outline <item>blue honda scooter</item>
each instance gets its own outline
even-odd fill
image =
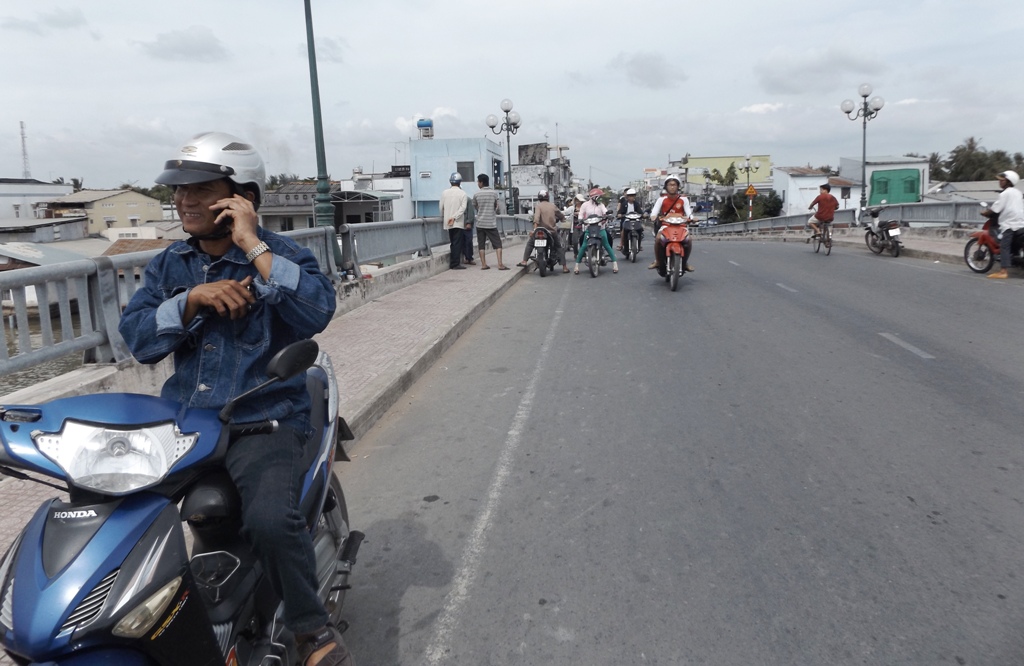
[[[50,499],[41,505],[0,562],[0,643],[17,664],[164,666],[297,664],[296,641],[281,621],[282,607],[251,550],[240,535],[240,500],[222,464],[232,441],[240,435],[274,431],[276,422],[237,424],[229,419],[233,407],[264,386],[306,372],[306,385],[313,399],[311,421],[315,431],[305,447],[305,473],[300,506],[313,539],[320,596],[334,623],[338,624],[349,575],[364,535],[350,530],[343,490],[332,468],[336,455],[348,460],[342,443],[353,436],[338,412],[338,390],[329,357],[309,340],[292,344],[273,358],[267,368],[269,381],[217,411],[190,408],[156,397],[134,394],[97,394],[61,399],[38,405],[0,406],[0,473],[65,489],[37,478],[40,474],[66,483],[69,501]],[[182,522],[188,522],[192,540],[190,552]]]

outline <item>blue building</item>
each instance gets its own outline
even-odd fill
[[[477,174],[486,173],[490,178],[490,185],[496,189],[503,184],[506,167],[502,147],[488,138],[446,139],[421,138],[410,142],[410,161],[411,193],[414,217],[435,217],[439,215],[439,202],[442,191],[450,187],[449,178],[454,171],[460,173],[463,179],[462,188],[470,197],[478,190],[476,183]]]

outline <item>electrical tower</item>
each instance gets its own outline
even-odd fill
[[[25,125],[24,121],[20,121],[21,141],[23,164],[23,178],[27,180],[31,178],[29,161],[28,157]]]

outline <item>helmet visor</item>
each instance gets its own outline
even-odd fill
[[[232,167],[203,162],[187,160],[170,160],[165,163],[164,171],[155,178],[156,183],[173,186],[207,182],[232,176],[235,172]]]

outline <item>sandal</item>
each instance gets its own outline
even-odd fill
[[[489,270],[491,267],[489,265],[485,265],[481,267],[481,270]]]
[[[525,262],[520,262],[515,265],[518,267],[526,267],[529,265]]]
[[[298,645],[300,659],[304,666],[353,666],[354,662],[342,638],[340,631],[333,625],[329,624]],[[314,654],[326,647],[333,645],[334,646],[315,663],[309,661]]]

